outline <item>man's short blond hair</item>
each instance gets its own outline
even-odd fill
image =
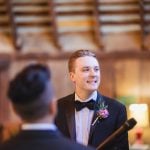
[[[92,51],[88,50],[78,50],[73,53],[72,54],[69,59],[68,64],[68,68],[69,72],[74,72],[75,65],[74,65],[77,58],[82,57],[89,56],[93,57],[97,59],[96,56]]]

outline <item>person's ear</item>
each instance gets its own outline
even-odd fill
[[[74,72],[71,72],[69,73],[71,81],[74,82],[75,82],[75,76]]]

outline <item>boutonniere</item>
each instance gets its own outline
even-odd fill
[[[96,110],[97,108],[96,112],[97,116],[95,120],[93,121],[92,126],[94,126],[96,122],[100,119],[104,119],[108,117],[109,115],[108,109],[108,105],[105,105],[104,101],[100,101],[97,105]]]

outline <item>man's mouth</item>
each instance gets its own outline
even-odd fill
[[[94,83],[94,84],[97,83],[97,80],[93,80],[95,81],[88,81],[86,82],[91,84]]]

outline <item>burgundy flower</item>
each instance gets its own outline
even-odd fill
[[[93,123],[92,122],[92,126],[94,126],[98,119],[104,119],[108,117],[109,115],[108,109],[107,111],[108,106],[103,103],[105,102],[100,102],[99,104],[98,102],[97,111],[97,116]]]
[[[108,110],[106,109],[102,109],[97,111],[97,115],[101,118],[107,118],[109,114]]]

